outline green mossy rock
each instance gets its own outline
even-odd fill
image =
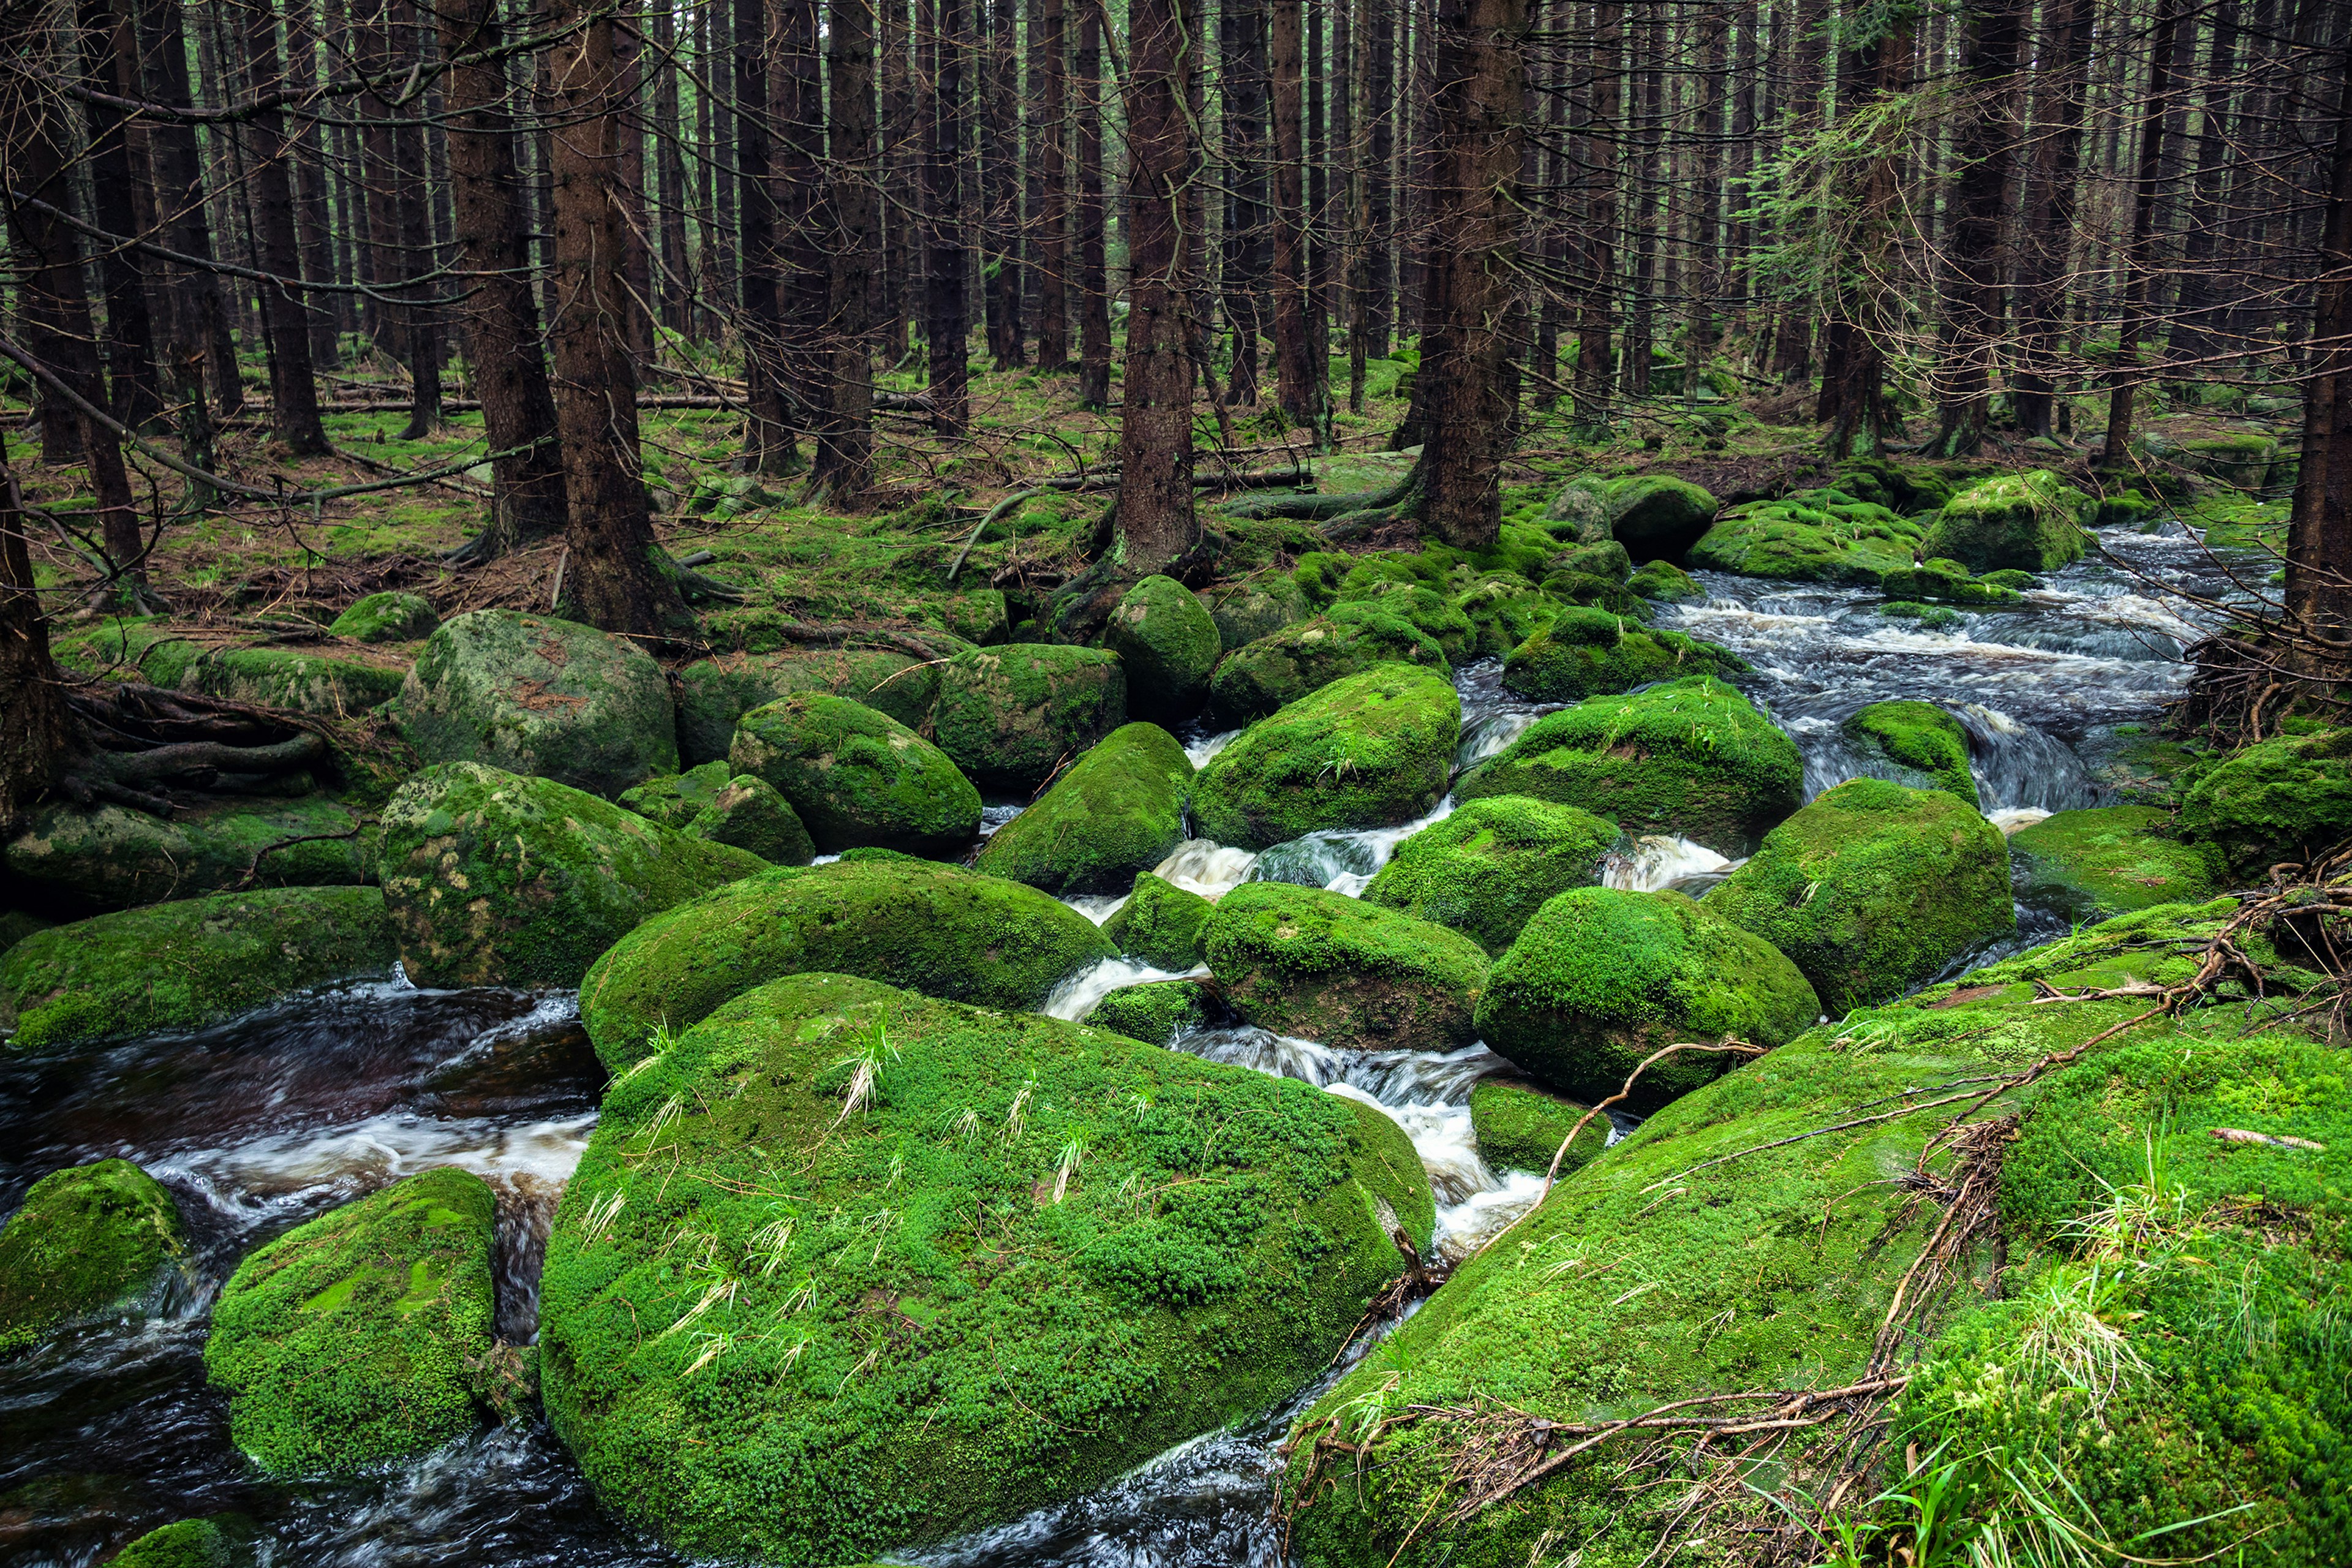
[[[40,807],[0,856],[13,883],[12,899],[62,916],[89,915],[235,888],[251,872],[262,887],[362,885],[373,878],[373,841],[357,812],[329,795],[318,795],[280,801],[215,800],[177,811],[168,819],[111,805],[89,808],[60,803]]]
[[[2257,492],[2268,485],[2280,447],[2276,438],[2251,432],[2227,437],[2189,439],[2179,444],[2184,465],[2242,490]]]
[[[734,996],[781,977],[813,971],[857,975],[939,997],[1005,1009],[1034,1009],[1068,976],[1116,953],[1111,943],[1084,915],[1036,889],[954,866],[862,850],[851,858],[819,867],[772,869],[650,920],[599,958],[580,988],[582,1019],[601,1058],[617,1071],[635,1064],[660,1030],[681,1032]]]
[[[1206,924],[1214,907],[1208,899],[1175,887],[1148,871],[1135,878],[1130,896],[1102,925],[1103,935],[1122,953],[1165,970],[1184,972],[1203,963]]]
[[[1608,487],[1606,505],[1612,537],[1643,560],[1678,557],[1708,530],[1718,505],[1713,496],[1696,485],[1665,475],[1643,475],[1615,481]]]
[[[1198,594],[1217,628],[1223,650],[1232,651],[1307,618],[1313,612],[1303,591],[1289,574],[1267,571],[1235,582],[1214,584]]]
[[[1800,970],[1772,946],[1682,894],[1633,892],[1599,887],[1570,889],[1548,901],[1494,966],[1475,1022],[1489,1047],[1553,1088],[1591,1100],[1615,1095],[1643,1059],[1670,1044],[1715,1042],[1727,1035],[1766,1048],[1780,1046],[1811,1026],[1822,1011],[1815,994]],[[1738,1061],[1728,1055],[1688,1053],[1661,1060],[1643,1074],[1623,1104],[1648,1112],[1715,1079]]]
[[[940,695],[931,718],[933,740],[982,788],[1034,792],[1055,773],[1126,721],[1128,678],[1118,655],[1100,649],[1041,644],[1015,644],[961,653],[940,668]]]
[[[198,645],[171,632],[168,617],[110,617],[87,631],[53,630],[52,653],[60,667],[80,674],[142,682],[174,690],[201,650]]]
[[[815,855],[812,836],[784,796],[764,780],[751,774],[737,775],[718,790],[712,801],[679,831],[688,837],[745,850],[775,866],[806,866]]]
[[[172,901],[53,927],[28,936],[0,955],[0,1030],[10,1031],[8,1048],[21,1054],[47,1054],[161,1032],[196,1029],[231,1018],[293,993],[339,981],[389,973],[398,952],[384,894],[374,887],[275,889]]]
[[[1801,803],[1803,765],[1795,745],[1734,689],[1702,676],[1625,696],[1596,697],[1538,721],[1507,748],[1462,778],[1454,792],[1459,801],[1515,794],[1574,805],[1615,821],[1629,836],[1669,834],[1684,836],[1727,856],[1742,856]]]
[[[1011,615],[1007,598],[999,589],[982,589],[960,594],[942,602],[940,608],[945,629],[961,640],[977,646],[992,646],[1011,639]]]
[[[1444,794],[1459,734],[1461,700],[1443,674],[1389,664],[1334,682],[1258,722],[1217,754],[1194,778],[1190,808],[1202,836],[1223,844],[1259,850],[1317,830],[1372,828],[1402,825],[1428,812]]]
[[[2023,604],[2023,595],[2013,588],[1972,576],[1959,563],[1938,558],[1914,567],[1888,571],[1881,580],[1881,591],[1892,598],[1916,603],[1934,603],[1977,606],[2012,606]]]
[[[552,780],[522,777],[478,763],[455,762],[425,769],[400,790],[383,810],[383,892],[406,973],[419,985],[575,986],[602,952],[647,917],[766,867],[755,854],[686,836]]]
[[[1088,1027],[1107,1030],[1156,1046],[1170,1047],[1184,1032],[1214,1025],[1221,1016],[1204,988],[1190,981],[1177,980],[1149,983],[1115,989],[1096,1005],[1082,1022]]]
[[[650,777],[678,771],[676,724],[667,678],[650,656],[634,643],[575,623],[502,610],[479,610],[448,620],[425,641],[400,694],[398,712],[404,735],[425,763],[477,762],[511,773],[545,777],[609,799]]]
[[[739,720],[747,712],[804,690],[845,698],[880,711],[911,729],[927,723],[939,690],[938,668],[901,652],[878,648],[761,655],[740,654],[689,664],[677,673],[677,735],[682,761],[690,765],[728,759]]]
[[[402,591],[384,591],[364,596],[341,613],[328,629],[335,636],[370,644],[415,641],[429,637],[442,623],[430,603],[416,594]]]
[[[2352,727],[2312,735],[2282,736],[2244,749],[2201,773],[2182,795],[2178,822],[2183,838],[2213,846],[2234,871],[2252,872],[2284,860],[2307,860],[2352,838]]]
[[[401,694],[407,670],[403,665],[383,665],[278,647],[212,648],[195,658],[181,679],[181,689],[220,699],[338,718],[360,716]]]
[[[1112,611],[1103,632],[1103,646],[1118,656],[1124,667],[1127,710],[1139,717],[1174,721],[1192,717],[1206,704],[1210,676],[1223,649],[1217,624],[1192,591],[1171,578],[1155,574],[1138,583]]]
[[[1851,458],[1841,465],[1834,487],[1849,495],[1906,514],[1935,510],[1952,498],[1953,485],[1941,474],[1928,467],[1898,464],[1884,458]]]
[[[1513,650],[1506,659],[1502,685],[1514,694],[1538,702],[1572,702],[1592,695],[1623,692],[1637,687],[1698,675],[1719,675],[1745,672],[1748,665],[1727,649],[1673,631],[1626,626],[1622,618],[1602,609],[1566,605],[1552,622]]]
[[[1633,560],[1625,546],[1613,539],[1601,542],[1579,546],[1557,557],[1552,564],[1561,574],[1593,576],[1622,584],[1629,580],[1633,571]]]
[[[1958,626],[1963,620],[1958,612],[1946,606],[1923,605],[1915,602],[1896,600],[1879,605],[1876,613],[1884,618],[1916,622],[1920,630],[1943,631]]]
[[[1578,544],[1601,542],[1612,538],[1609,482],[1589,474],[1570,479],[1549,500],[1543,516],[1544,531],[1559,542]]]
[[[2205,756],[2139,722],[2091,727],[2073,747],[2105,798],[2136,805],[2171,805],[2206,760]]]
[[[2032,574],[2013,569],[2001,569],[1984,574],[1978,581],[1995,587],[2010,589],[2023,594],[2041,588],[2043,583]]]
[[[1460,931],[1495,957],[1505,952],[1537,911],[1553,896],[1570,888],[1597,885],[1602,858],[1621,836],[1615,825],[1578,807],[1507,795],[1466,802],[1441,821],[1405,839],[1362,892],[1366,900]]]
[[[1858,1006],[1886,1002],[1939,973],[1962,954],[2015,929],[2009,855],[2002,834],[1970,805],[1943,790],[1917,790],[1874,778],[1855,778],[1829,790],[1768,834],[1757,852],[1706,896],[1705,908],[1775,946],[1805,974],[1824,1010],[1835,1017]]]
[[[1477,638],[1474,651],[1477,658],[1501,658],[1550,625],[1561,611],[1561,601],[1546,594],[1526,579],[1513,574],[1485,579],[1458,595],[1453,605],[1474,625]]]
[[[1544,1173],[1580,1121],[1584,1125],[1560,1161],[1557,1175],[1564,1176],[1587,1163],[1605,1148],[1612,1126],[1605,1114],[1587,1118],[1589,1107],[1556,1094],[1529,1080],[1497,1076],[1479,1079],[1469,1097],[1472,1123],[1481,1158],[1492,1171],[1522,1170]]]
[[[1959,492],[1941,509],[1921,542],[1921,553],[1927,558],[1948,557],[1976,574],[2008,568],[2037,573],[2053,571],[2082,557],[2090,541],[2084,526],[2093,502],[2047,470],[2034,469],[1987,479]]]
[[[1800,491],[1778,500],[1751,502],[1730,509],[1687,552],[1688,566],[1752,576],[1877,586],[1887,572],[1911,567],[1923,531],[1920,524],[1832,489]]]
[[[1470,1045],[1478,1036],[1472,1018],[1488,972],[1487,955],[1474,941],[1448,928],[1325,889],[1273,882],[1250,882],[1225,894],[1216,904],[1205,929],[1205,956],[1230,1005],[1249,1021],[1275,1032],[1342,1047],[1448,1051]]]
[[[1088,1491],[1182,1439],[1251,1417],[1314,1381],[1404,1262],[1390,1229],[1426,1245],[1433,1198],[1411,1142],[1380,1112],[1307,1086],[1040,1016],[984,1012],[839,975],[810,974],[763,986],[701,1022],[654,1063],[615,1081],[553,1226],[541,1292],[542,1385],[550,1419],[607,1508],[693,1555],[791,1563],[846,1562],[940,1541]]]
[[[717,799],[731,776],[725,762],[699,764],[682,773],[656,777],[625,791],[617,798],[617,804],[667,828],[682,829]]]
[[[51,928],[56,921],[18,910],[0,911],[0,952],[4,952],[35,932]]]
[[[229,1531],[213,1519],[183,1520],[146,1532],[108,1559],[104,1568],[233,1568],[252,1559]]]
[[[977,870],[1062,895],[1113,893],[1132,886],[1138,875],[1158,865],[1184,840],[1184,800],[1193,770],[1181,742],[1157,725],[1139,722],[1125,725],[1093,747],[1063,773],[1043,797],[986,839],[973,863]]]
[[[2173,836],[2170,812],[2149,806],[2122,805],[2059,812],[2011,836],[2008,845],[2023,901],[2058,912],[2071,921],[2102,920],[2161,904],[2204,901],[2224,889],[2218,856],[2207,846],[2184,844]]]
[[[1648,563],[1634,571],[1627,581],[1628,588],[1643,598],[1668,604],[1704,602],[1707,596],[1705,588],[1686,572],[1669,562],[1659,560]]]
[[[282,1475],[340,1474],[419,1455],[476,1428],[481,1406],[494,1402],[493,1194],[478,1175],[446,1167],[423,1173],[300,1226],[244,1258],[214,1307],[205,1356],[209,1381],[228,1394],[233,1440],[266,1472]]]
[[[849,700],[814,692],[800,692],[742,715],[729,759],[733,773],[761,777],[784,795],[824,854],[870,845],[919,854],[956,854],[977,834],[982,808],[978,790],[948,754],[892,718]]]
[[[178,1207],[171,1194],[136,1164],[111,1158],[86,1166],[52,1172],[35,1182],[0,1235],[0,1359],[20,1352],[70,1321],[106,1311],[153,1291],[168,1268],[185,1256],[188,1247]]]
[[[1433,589],[1417,583],[1379,582],[1342,590],[1341,599],[1329,610],[1330,618],[1341,625],[1362,625],[1376,617],[1391,617],[1405,622],[1435,642],[1450,665],[1467,663],[1475,654],[1479,632],[1464,613]]]
[[[1400,617],[1381,613],[1376,605],[1359,604],[1346,615],[1319,616],[1291,626],[1231,652],[1220,664],[1212,680],[1212,714],[1219,723],[1245,725],[1315,693],[1333,682],[1386,664],[1407,664],[1450,675],[1450,663],[1434,639]]]
[[[1565,573],[1545,577],[1542,585],[1543,593],[1569,605],[1581,605],[1602,611],[1633,623],[1645,626],[1656,614],[1653,605],[1621,582],[1609,578],[1577,573]]]
[[[1949,792],[1973,806],[1981,801],[1970,767],[1970,749],[1968,734],[1956,717],[1933,704],[1914,700],[1891,700],[1869,704],[1848,718],[1841,727],[1845,738],[1872,759],[1914,773],[1922,784]]]

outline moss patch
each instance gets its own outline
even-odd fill
[[[809,865],[815,854],[812,837],[787,800],[772,784],[754,775],[741,773],[719,789],[710,802],[679,830],[688,837],[748,851],[772,864],[793,866]]]
[[[1184,838],[1184,800],[1193,770],[1180,742],[1156,724],[1128,723],[1094,746],[1061,774],[1044,796],[989,837],[974,860],[975,869],[1063,895],[1108,893],[1127,889],[1140,874],[1160,864]]]
[[[1125,669],[1129,710],[1139,717],[1177,721],[1196,714],[1206,702],[1210,676],[1223,648],[1217,624],[1192,592],[1169,576],[1154,575],[1137,583],[1113,611],[1104,629],[1104,647],[1119,656]]]
[[[2250,872],[2283,859],[2307,859],[2352,837],[2352,728],[2309,735],[2284,736],[2244,749],[2200,774],[2183,794],[2178,820],[2183,837],[2214,846],[2234,869]]]
[[[1104,1029],[1156,1046],[1170,1047],[1182,1032],[1216,1024],[1222,1015],[1202,985],[1181,980],[1149,983],[1115,989],[1098,1002],[1083,1021],[1087,1027]]]
[[[1598,883],[1602,858],[1620,837],[1617,826],[1580,808],[1512,795],[1467,801],[1444,819],[1404,840],[1363,891],[1364,900],[1461,931],[1495,957],[1503,953],[1543,903],[1562,890]]]
[[[1136,877],[1129,898],[1104,922],[1101,931],[1119,952],[1163,969],[1183,972],[1203,963],[1205,929],[1213,906],[1208,899],[1178,888],[1148,872]]]
[[[2209,847],[2185,844],[2173,836],[2171,813],[2148,806],[2113,806],[2060,812],[2010,837],[2010,854],[2019,874],[2020,896],[2027,902],[2056,911],[2074,921],[2100,920],[2164,903],[2202,902],[2223,889],[2217,857]]]
[[[235,888],[250,873],[262,887],[357,885],[373,878],[372,845],[356,811],[330,795],[317,795],[278,802],[212,801],[163,817],[115,805],[84,807],[60,803],[40,807],[0,858],[15,883],[11,896],[44,910],[68,915],[92,914]]]
[[[1486,978],[1487,957],[1475,942],[1445,927],[1324,889],[1255,881],[1237,888],[1218,901],[1206,928],[1205,957],[1232,1005],[1250,1021],[1276,1032],[1341,1047],[1378,1049],[1453,1050],[1475,1040],[1473,1015]]]
[[[739,719],[745,713],[800,691],[818,691],[859,702],[914,729],[927,723],[938,693],[938,668],[898,650],[852,649],[755,655],[740,653],[688,664],[677,673],[677,725],[681,759],[689,765],[727,759]]]
[[[1779,500],[1751,502],[1729,509],[1688,552],[1688,565],[1752,576],[1878,586],[1887,572],[1909,568],[1922,534],[1921,526],[1886,509],[1833,489],[1799,491]]]
[[[724,762],[698,764],[682,773],[656,777],[624,792],[615,803],[667,828],[683,828],[712,803],[731,776]]]
[[[334,636],[369,644],[415,641],[430,636],[441,623],[430,603],[416,594],[400,591],[385,591],[364,596],[344,610],[328,628]]]
[[[1705,588],[1685,571],[1665,560],[1648,562],[1634,571],[1627,583],[1628,588],[1645,598],[1664,603],[1682,603],[1703,602],[1707,596]]]
[[[1722,647],[1669,630],[1628,626],[1621,616],[1597,607],[1563,606],[1552,621],[1515,647],[1506,659],[1503,686],[1513,694],[1538,702],[1572,702],[1595,694],[1624,692],[1640,686],[1699,675],[1722,675],[1747,671],[1748,664]]]
[[[1261,849],[1321,829],[1357,829],[1401,825],[1429,811],[1444,793],[1459,736],[1460,700],[1450,682],[1438,673],[1389,664],[1332,683],[1256,724],[1213,757],[1192,782],[1192,812],[1202,834],[1220,843]]]
[[[1401,663],[1450,674],[1450,664],[1434,639],[1401,617],[1382,613],[1377,605],[1362,605],[1344,616],[1320,616],[1291,625],[1232,651],[1220,664],[1212,680],[1212,713],[1220,724],[1244,724],[1261,719],[1335,682],[1385,663]]]
[[[919,854],[949,854],[960,850],[977,832],[981,809],[979,792],[948,754],[887,715],[843,698],[803,691],[744,714],[736,731],[729,764],[735,773],[761,777],[779,790],[808,828],[817,847],[827,854],[866,845]]]
[[[1871,703],[1845,720],[1842,729],[1846,739],[1874,759],[1910,771],[1924,784],[1953,794],[1974,807],[1980,804],[1979,795],[1969,764],[1970,752],[1967,731],[1952,715],[1932,704],[1912,700]]]
[[[1561,1146],[1581,1121],[1583,1128],[1559,1162],[1559,1174],[1565,1175],[1588,1163],[1605,1147],[1612,1126],[1605,1114],[1586,1118],[1589,1108],[1528,1080],[1504,1077],[1481,1079],[1472,1089],[1469,1106],[1480,1156],[1491,1170],[1548,1171]]]
[[[152,1291],[165,1268],[187,1252],[180,1211],[171,1194],[138,1166],[121,1159],[49,1173],[33,1184],[15,1215],[0,1231],[0,1358],[22,1350],[73,1319],[106,1310]]]
[[[2084,526],[2092,501],[2046,469],[2034,469],[1989,478],[1959,492],[1940,510],[1919,546],[1925,557],[1949,557],[1971,572],[2014,569],[2036,573],[2053,571],[2082,557],[2090,541]]]
[[[932,714],[932,738],[955,763],[984,788],[1033,792],[1064,764],[1081,754],[1126,721],[1128,677],[1118,657],[1105,650],[1040,644],[1015,644],[959,654],[940,669],[940,695]]]

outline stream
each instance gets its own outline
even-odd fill
[[[194,1282],[146,1321],[86,1326],[0,1365],[0,1563],[88,1568],[136,1532],[183,1517],[236,1510],[257,1521],[277,1564],[543,1564],[589,1568],[680,1561],[601,1511],[571,1460],[542,1427],[485,1430],[415,1462],[356,1480],[289,1485],[257,1479],[229,1445],[226,1401],[205,1388],[201,1357],[208,1304],[241,1256],[293,1226],[423,1167],[456,1163],[488,1178],[499,1196],[499,1332],[512,1342],[534,1333],[539,1259],[556,1200],[592,1130],[604,1078],[567,995],[424,991],[396,980],[308,996],[199,1034],[148,1039],[58,1062],[0,1060],[0,1215],[47,1171],[116,1155],[139,1162],[179,1198],[195,1245]],[[2186,682],[2177,654],[2198,632],[2163,595],[2166,583],[2219,593],[2225,579],[2191,536],[2178,531],[2106,535],[2109,552],[2050,575],[2021,610],[1969,613],[1940,631],[1879,616],[1874,592],[1701,574],[1708,600],[1664,611],[1660,623],[1730,646],[1756,668],[1738,682],[1804,752],[1808,796],[1867,769],[1837,735],[1840,721],[1870,700],[1918,697],[1955,709],[1969,731],[1985,810],[2008,828],[2100,799],[2075,746],[2095,726],[2150,719]],[[1256,1565],[1280,1561],[1268,1510],[1274,1443],[1312,1391],[1247,1426],[1196,1439],[1091,1495],[904,1560],[938,1565]],[[1466,1101],[1474,1081],[1509,1064],[1480,1046],[1446,1055],[1350,1051],[1241,1026],[1196,1032],[1178,1047],[1380,1104],[1406,1128],[1439,1196],[1437,1255],[1463,1258],[1533,1202],[1541,1178],[1490,1172],[1478,1156]],[[1172,883],[1213,895],[1255,878],[1359,891],[1406,836],[1452,809],[1450,797],[1420,822],[1378,832],[1319,834],[1255,855],[1195,839],[1160,868]],[[1697,844],[1656,837],[1624,847],[1605,870],[1612,886],[1701,891],[1732,865]],[[1462,671],[1464,767],[1499,750],[1547,709],[1511,698],[1491,660]],[[1067,981],[1044,1010],[1076,1019],[1111,988],[1170,974],[1116,959]],[[2054,915],[2021,909],[2017,947],[2063,931]],[[1197,763],[1231,736],[1185,734]],[[1118,900],[1071,900],[1099,922]],[[1016,813],[992,806],[989,831]]]

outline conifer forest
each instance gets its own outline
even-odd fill
[[[0,1568],[2330,1568],[2352,1560],[2352,6],[2344,0],[0,0]]]

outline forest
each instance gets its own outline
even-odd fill
[[[2352,1562],[2352,6],[2284,0],[0,0],[0,1564],[43,1568],[754,1563],[795,1568],[2061,1568]]]

